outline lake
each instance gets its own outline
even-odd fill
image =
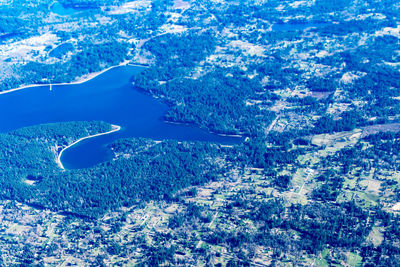
[[[65,5],[58,2],[56,2],[50,6],[52,7],[50,8],[52,12],[57,14],[61,16],[81,15],[83,15],[82,13],[83,11],[87,11],[93,9],[95,9],[99,8],[95,5],[91,6],[88,5],[84,6],[79,6]]]
[[[21,33],[13,32],[12,33],[8,33],[2,34],[0,36],[0,43],[4,43],[3,42],[8,40],[9,39],[14,38],[12,37],[16,37],[20,35],[21,35]]]
[[[160,101],[133,88],[131,82],[131,77],[141,71],[144,67],[122,66],[110,70],[83,84],[69,85],[55,85],[49,91],[49,86],[33,87],[0,95],[0,122],[0,132],[6,132],[28,126],[46,123],[72,121],[93,121],[100,120],[119,125],[123,128],[118,132],[93,138],[80,142],[63,153],[61,160],[66,169],[86,168],[112,159],[112,152],[106,146],[117,139],[128,137],[143,137],[157,140],[172,139],[184,141],[204,141],[228,144],[240,142],[242,138],[225,137],[211,133],[194,126],[168,123],[163,120],[164,113],[168,110],[168,106]]]

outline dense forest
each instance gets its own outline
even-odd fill
[[[54,210],[72,213],[90,217],[95,217],[109,210],[124,206],[130,206],[144,201],[155,200],[172,200],[175,191],[193,185],[198,185],[218,178],[221,166],[214,164],[212,158],[218,156],[218,146],[205,143],[178,143],[174,141],[167,141],[157,144],[153,141],[144,139],[122,140],[118,141],[112,145],[114,153],[119,154],[132,155],[128,158],[122,157],[115,161],[106,162],[90,169],[74,170],[61,170],[56,163],[57,145],[62,148],[80,137],[101,132],[105,132],[110,129],[110,125],[103,123],[78,122],[74,123],[51,124],[25,128],[6,134],[1,134],[1,153],[3,159],[1,169],[1,194],[3,198],[12,199]],[[34,185],[26,184],[25,180],[35,181]],[[30,141],[33,136],[35,141]]]
[[[45,259],[63,257],[85,258],[85,263],[96,265],[159,265],[250,266],[258,264],[320,266],[397,266],[400,259],[399,204],[400,96],[398,4],[393,0],[343,1],[316,0],[312,1],[164,1],[100,1],[66,0],[58,1],[59,7],[69,9],[72,15],[56,13],[53,1],[42,0],[28,5],[16,0],[10,7],[0,5],[0,91],[11,89],[24,84],[70,82],[80,77],[125,62],[148,66],[132,79],[132,89],[158,98],[170,107],[162,119],[172,122],[189,123],[215,133],[243,135],[243,142],[234,145],[135,138],[118,140],[108,146],[114,159],[86,169],[64,170],[57,165],[57,156],[63,148],[84,136],[109,131],[112,126],[104,122],[74,122],[40,125],[0,134],[0,205],[4,222],[17,218],[33,231],[49,238],[29,238],[31,244],[24,244],[11,234],[17,222],[0,226],[0,245],[11,251],[23,251],[15,257],[20,265],[38,264]],[[28,210],[34,214],[37,208],[43,211],[35,222],[24,217]],[[9,253],[0,254],[1,266]],[[84,264],[67,260],[61,264]]]
[[[254,135],[260,130],[259,125],[267,125],[274,119],[274,114],[266,110],[261,110],[255,107],[244,105],[248,98],[262,98],[267,101],[273,96],[267,92],[266,93],[257,81],[246,78],[245,73],[237,69],[218,69],[197,79],[184,78],[185,69],[192,67],[198,62],[203,59],[211,52],[215,45],[215,38],[207,32],[200,35],[194,33],[177,38],[170,35],[159,37],[147,43],[145,47],[150,50],[157,60],[155,66],[145,70],[134,78],[135,85],[141,89],[157,96],[162,96],[172,107],[165,116],[166,120],[181,122],[192,123],[220,133]],[[193,50],[185,49],[189,45]],[[165,81],[161,84],[157,81]]]

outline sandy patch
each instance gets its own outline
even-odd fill
[[[332,134],[322,134],[316,135],[312,137],[312,142],[314,145],[321,146],[331,146],[335,145],[339,147],[343,147],[347,145],[356,143],[359,139],[360,138],[362,133],[360,129],[356,129],[352,131],[350,131],[340,132]]]
[[[173,204],[164,209],[165,214],[166,213],[173,214],[177,211],[179,207],[178,204]]]
[[[327,112],[328,113],[336,116],[342,113],[351,109],[351,107],[349,107],[353,104],[349,103],[333,103],[328,107]]]
[[[185,26],[173,24],[165,24],[160,27],[160,31],[163,33],[171,33],[173,34],[185,32],[188,29]]]
[[[172,8],[177,9],[186,9],[190,8],[190,3],[185,1],[179,0],[175,0],[174,3],[174,7]]]
[[[34,185],[35,183],[35,181],[31,180],[24,180],[24,184],[25,183],[29,185]]]
[[[250,56],[257,56],[261,57],[264,56],[265,49],[261,46],[239,40],[235,40],[230,43],[229,46],[242,50],[244,53]]]
[[[305,1],[296,1],[292,3],[289,3],[289,6],[293,8],[298,8],[298,7],[306,5],[308,3]]]
[[[399,132],[400,130],[400,123],[391,123],[387,124],[380,124],[368,126],[362,128],[363,132],[363,133],[362,137],[369,136],[367,135],[375,134],[379,132]]]
[[[376,32],[375,35],[375,36],[379,36],[390,35],[394,36],[398,38],[400,38],[400,25],[395,28],[391,27],[386,27],[381,30]]]
[[[324,99],[328,98],[331,93],[329,92],[318,92],[312,91],[310,94],[310,96],[318,99]]]
[[[400,62],[388,62],[384,61],[383,63],[389,66],[393,67],[397,68],[395,67],[400,67]]]
[[[393,211],[400,211],[400,202],[397,202],[392,208]]]
[[[211,197],[212,193],[216,191],[215,190],[207,188],[200,188],[202,189],[198,189],[197,197],[203,198],[207,198]]]
[[[321,58],[329,56],[331,54],[327,51],[325,50],[321,50],[323,51],[319,51],[318,54],[317,52],[315,56],[319,58]]]
[[[356,16],[356,20],[364,20],[368,18],[376,19],[377,20],[381,20],[386,19],[386,16],[384,14],[378,13],[371,13],[369,14],[361,14]]]
[[[182,14],[175,12],[166,12],[165,16],[166,15],[168,17],[167,22],[171,24],[174,24],[179,22],[182,17]]]
[[[375,180],[370,180],[368,183],[368,185],[367,190],[370,191],[374,192],[379,193],[379,188],[380,190],[381,184],[382,182]]]
[[[278,11],[283,11],[285,8],[285,6],[281,4],[282,5],[277,6],[275,9]]]
[[[349,84],[353,82],[355,80],[361,77],[359,77],[359,76],[353,73],[349,72],[348,72],[344,74],[343,73],[342,79],[341,77],[340,82],[344,83],[345,84]]]
[[[19,41],[7,44],[1,45],[0,48],[0,59],[15,58],[23,60],[34,60],[38,58],[46,56],[45,48],[50,45],[53,45],[59,41],[57,35],[50,33],[46,33],[42,35],[35,36]]]
[[[113,15],[118,15],[130,13],[133,13],[145,10],[151,8],[151,1],[147,0],[141,0],[143,1],[138,1],[128,2],[119,7],[115,7],[110,11],[107,13]]]
[[[367,238],[367,240],[372,242],[375,248],[376,247],[377,247],[383,242],[384,238],[383,233],[383,229],[380,227],[373,227],[372,231],[369,234]]]

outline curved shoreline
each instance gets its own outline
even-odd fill
[[[53,83],[43,84],[36,84],[24,85],[17,88],[12,89],[3,91],[0,91],[0,95],[22,90],[31,88],[49,86],[55,86],[72,85],[76,85],[85,83],[108,71],[115,68],[124,66],[143,67],[147,67],[143,65],[134,64],[130,64],[129,61],[125,61],[118,65],[112,66],[101,71],[90,73],[81,77],[78,78],[78,80],[72,82],[62,83],[57,83],[51,84]]]
[[[94,135],[90,135],[85,137],[83,137],[77,140],[71,144],[62,149],[58,155],[57,159],[57,163],[60,168],[64,170],[65,170],[65,168],[62,163],[61,160],[62,155],[65,150],[75,145],[81,141],[99,136],[110,134],[121,130],[121,126],[111,124],[112,128],[113,129],[107,132],[101,133],[99,133]]]
[[[181,125],[185,126],[196,127],[201,129],[212,134],[213,134],[224,137],[241,138],[242,138],[245,136],[241,134],[226,134],[212,131],[205,127],[202,127],[194,123],[186,122],[180,122],[165,120],[164,118],[164,122],[170,124]]]

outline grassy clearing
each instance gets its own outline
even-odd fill
[[[349,131],[336,133],[332,134],[324,134],[316,135],[312,137],[312,144],[325,148],[325,152],[330,153],[328,154],[334,153],[346,147],[352,146],[356,144],[360,138],[362,134],[362,129],[354,129],[353,131]]]
[[[373,228],[369,235],[367,239],[368,241],[372,242],[372,244],[376,247],[377,247],[382,243],[384,239],[383,232],[384,231],[383,227],[373,227]]]
[[[347,255],[347,263],[349,266],[356,267],[361,266],[362,262],[362,257],[359,255],[358,254],[349,252]]]

